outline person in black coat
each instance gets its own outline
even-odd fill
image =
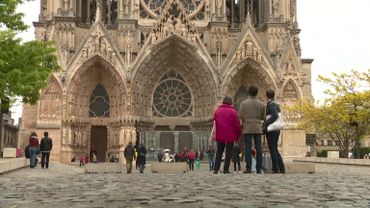
[[[146,161],[146,154],[147,152],[145,146],[142,144],[140,144],[138,149],[137,164],[138,164],[140,173],[143,173],[145,167]]]
[[[240,149],[238,145],[238,143],[235,143],[233,148],[232,151],[232,160],[234,164],[234,171],[241,171],[240,160],[240,153],[241,153]],[[237,168],[238,165],[238,170]]]
[[[268,132],[267,130],[268,126],[275,122],[278,118],[280,112],[280,108],[274,98],[275,98],[275,92],[270,89],[266,91],[266,95],[268,99],[267,105],[266,108],[266,121],[265,121],[263,126],[263,130],[266,135],[267,140],[272,162],[272,171],[275,173],[285,173],[285,167],[282,159],[280,154],[278,150],[278,141],[280,133],[280,130],[272,131]]]
[[[50,152],[52,150],[53,142],[52,144],[52,139],[48,137],[48,132],[44,132],[44,138],[42,138],[40,145],[40,151],[42,155],[41,162],[41,167],[44,168],[44,166],[47,170],[49,166],[49,162]]]

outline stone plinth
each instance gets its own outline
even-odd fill
[[[303,130],[291,129],[285,129],[281,131],[281,135],[279,141],[280,145],[280,149],[281,155],[285,158],[283,159],[287,159],[290,157],[303,157],[306,155],[307,149],[306,142],[305,133]]]
[[[13,159],[0,159],[0,174],[14,170],[21,168],[23,168],[29,165],[29,160],[25,158],[15,158]]]
[[[315,164],[306,163],[302,163],[290,162],[285,164],[286,173],[292,173],[296,174],[301,173],[315,173]]]
[[[327,154],[327,158],[339,158],[339,151],[328,151]]]
[[[182,162],[174,163],[162,163],[156,162],[151,164],[151,169],[153,173],[170,173],[181,172],[183,173],[187,171],[187,164]]]
[[[117,163],[87,163],[89,164],[85,164],[85,173],[122,173],[124,168],[121,164]]]
[[[6,158],[16,158],[16,148],[4,148],[3,151],[3,157]]]

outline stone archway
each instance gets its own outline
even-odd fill
[[[235,98],[241,93],[240,89],[245,87],[245,91],[248,91],[249,86],[253,85],[258,87],[259,91],[257,96],[261,99],[265,100],[265,91],[269,88],[276,89],[276,80],[272,77],[267,72],[260,64],[251,59],[246,59],[240,63],[228,73],[223,82],[221,88],[222,95],[229,95]]]
[[[217,91],[216,80],[214,80],[213,72],[202,57],[203,57],[195,46],[175,35],[173,35],[151,49],[137,70],[133,71],[132,92],[133,90],[133,104],[135,108],[135,114],[141,116],[147,117],[152,117],[152,95],[154,87],[165,73],[171,70],[174,70],[181,74],[183,78],[187,81],[194,94],[194,112],[193,117],[209,117],[217,103],[216,100]]]
[[[71,151],[73,155],[77,155],[83,152],[90,152],[95,144],[95,139],[96,135],[105,135],[102,144],[106,146],[98,152],[101,162],[104,155],[112,151],[113,145],[116,145],[117,138],[122,128],[111,128],[111,123],[116,122],[122,117],[132,113],[128,107],[130,101],[127,95],[124,81],[114,67],[102,58],[97,55],[86,62],[74,73],[72,78],[69,80],[66,93],[67,94],[66,101],[67,103],[64,115],[62,138],[63,137],[62,147]],[[117,152],[120,147],[125,145],[123,140],[121,146],[115,146]],[[95,128],[97,126],[100,128]]]

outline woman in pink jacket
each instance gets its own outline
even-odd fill
[[[216,110],[214,114],[214,119],[216,127],[216,137],[215,139],[217,143],[217,148],[215,162],[214,170],[214,174],[217,174],[220,168],[222,155],[226,145],[226,152],[224,164],[224,173],[230,173],[229,170],[230,161],[234,142],[238,141],[241,133],[241,129],[240,122],[237,112],[232,105],[232,100],[230,96],[226,96],[223,100],[223,104],[220,105]]]

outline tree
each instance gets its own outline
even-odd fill
[[[37,102],[40,90],[46,85],[46,81],[51,72],[58,69],[57,58],[55,54],[55,48],[53,43],[48,41],[38,41],[38,40],[22,43],[20,38],[16,38],[16,32],[22,31],[27,29],[27,27],[22,21],[23,14],[15,12],[16,6],[23,2],[20,0],[0,0],[0,100],[3,107],[7,104],[7,101],[15,96],[21,96],[23,102],[33,104]]]
[[[311,101],[307,100],[301,100],[293,106],[288,109],[299,114],[303,117],[299,125],[307,129],[308,129],[313,127],[317,132],[329,136],[339,148],[341,157],[348,157],[349,149],[349,145],[355,144],[359,144],[361,138],[365,135],[369,133],[370,123],[370,80],[369,73],[362,73],[352,70],[351,73],[345,74],[347,73],[341,74],[333,73],[333,78],[330,78],[319,76],[319,81],[323,82],[329,85],[329,88],[324,92],[330,96],[322,105],[315,104]]]

